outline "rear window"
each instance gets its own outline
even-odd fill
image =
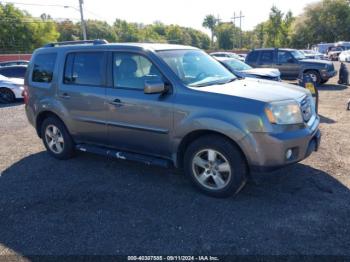
[[[252,63],[256,63],[257,62],[259,53],[255,51],[253,51],[247,55],[246,62]]]
[[[52,81],[53,73],[56,61],[57,54],[55,53],[48,53],[46,54],[39,54],[35,56],[34,63],[32,78],[33,83],[34,82],[38,82],[49,83]]]
[[[77,52],[75,53],[71,53],[67,55],[66,60],[64,78],[64,84],[90,85],[95,86],[104,85],[105,63],[105,57],[104,52]]]

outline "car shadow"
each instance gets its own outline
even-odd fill
[[[345,85],[333,84],[325,84],[321,85],[317,87],[318,91],[340,91],[344,90],[348,88],[349,87]]]
[[[350,241],[350,192],[348,188],[325,172],[303,164],[298,164],[273,173],[263,174],[253,174],[253,180],[235,197],[224,199],[217,199],[206,196],[194,190],[185,177],[174,170],[146,166],[129,162],[124,162],[87,154],[79,155],[75,158],[67,161],[59,161],[52,158],[44,151],[23,158],[2,172],[0,176],[0,247],[4,246],[23,256],[38,255],[119,255],[140,254],[144,255],[167,254],[207,254],[218,255],[233,254],[250,255],[323,254],[350,255],[349,245]]]
[[[13,107],[18,106],[23,104],[23,99],[16,99],[16,101],[12,103],[8,103],[5,101],[3,101],[0,97],[0,108]]]
[[[322,123],[328,124],[332,124],[336,123],[336,121],[332,119],[319,114],[321,124]]]

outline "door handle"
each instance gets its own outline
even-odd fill
[[[60,98],[69,99],[70,97],[68,93],[64,93],[59,95]]]
[[[120,99],[116,99],[114,100],[108,103],[110,103],[110,104],[115,106],[120,107],[123,105],[122,101]]]

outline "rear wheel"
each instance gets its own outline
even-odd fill
[[[49,117],[44,120],[41,129],[41,136],[44,144],[46,148],[50,155],[58,159],[68,159],[72,157],[74,153],[74,144],[72,139],[68,131],[62,121],[54,117]]]
[[[184,161],[186,174],[189,176],[192,182],[198,189],[207,194],[216,197],[227,197],[236,194],[242,189],[245,184],[247,175],[247,166],[241,151],[227,139],[217,135],[210,135],[198,139],[191,144],[186,151]]]
[[[15,95],[10,89],[6,88],[0,88],[0,101],[2,101],[6,103],[11,103],[15,101]]]

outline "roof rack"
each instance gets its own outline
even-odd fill
[[[49,43],[43,46],[46,47],[52,47],[61,46],[70,45],[87,44],[100,45],[104,44],[108,44],[108,41],[104,39],[97,39],[93,40],[85,40],[71,41],[67,41],[59,42]]]

